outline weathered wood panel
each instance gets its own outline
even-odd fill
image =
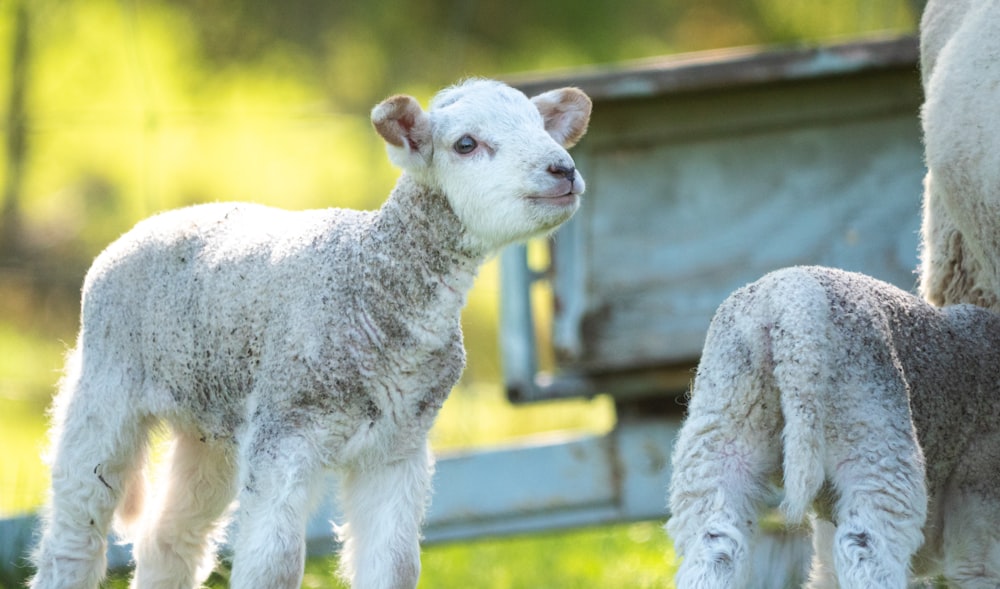
[[[730,61],[660,64],[658,68],[581,78],[578,85],[594,93],[595,105],[590,132],[573,153],[589,185],[580,212],[556,237],[553,247],[555,312],[552,339],[559,365],[551,379],[510,375],[512,393],[523,399],[540,398],[653,386],[647,393],[676,392],[698,358],[711,317],[719,304],[734,290],[774,269],[797,264],[820,264],[868,273],[907,289],[915,288],[923,163],[918,113],[922,99],[913,40],[897,40],[802,52],[737,56]],[[504,320],[505,339],[517,326]],[[569,78],[546,82],[552,86],[575,82]],[[534,390],[524,393],[524,381],[532,381]],[[510,349],[533,350],[524,342]],[[522,357],[513,366],[531,364]]]
[[[798,264],[821,264],[870,273],[907,288],[913,287],[919,220],[920,185],[918,137],[912,120],[888,116],[880,119],[837,121],[829,125],[770,130],[740,136],[649,146],[623,146],[594,153],[589,170],[595,186],[586,215],[580,219],[589,248],[586,313],[580,320],[581,354],[563,354],[568,363],[597,371],[697,359],[712,312],[731,291],[773,269]]]

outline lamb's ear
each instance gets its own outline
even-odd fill
[[[377,132],[387,143],[391,159],[398,165],[405,168],[410,168],[418,157],[421,164],[428,161],[432,152],[430,119],[414,97],[403,95],[396,95],[385,100],[374,107],[371,114],[372,122]]]
[[[531,99],[542,115],[545,122],[545,128],[554,139],[566,148],[570,148],[578,142],[586,132],[589,122],[592,106],[590,98],[583,92],[576,88],[568,87],[543,93]]]

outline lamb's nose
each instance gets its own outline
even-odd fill
[[[557,164],[553,164],[548,167],[548,172],[556,176],[560,176],[571,182],[574,182],[575,172],[575,168]]]

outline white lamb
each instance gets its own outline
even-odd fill
[[[1000,311],[1000,185],[1000,67],[1000,3],[992,0],[930,0],[921,22],[921,47],[922,75],[926,98],[922,113],[927,167],[922,232],[921,294],[934,304],[973,303]]]
[[[675,447],[669,500],[672,516],[666,526],[683,558],[677,577],[677,589],[736,589],[748,586],[753,577],[766,580],[768,571],[751,571],[749,557],[759,515],[773,496],[772,485],[784,483],[782,508],[789,522],[800,522],[811,505],[815,508],[811,588],[900,589],[907,587],[910,566],[916,575],[942,574],[953,588],[1000,588],[1000,319],[1000,315],[970,304],[938,308],[909,293],[864,275],[813,266],[779,270],[734,293],[722,304],[711,323],[685,421]]]
[[[121,521],[134,521],[135,588],[195,588],[208,576],[229,506],[238,498],[231,587],[299,588],[303,572],[306,521],[326,469],[339,471],[345,517],[342,574],[355,589],[414,588],[419,575],[419,536],[433,469],[426,434],[465,364],[459,316],[480,263],[506,244],[550,231],[573,215],[585,186],[566,150],[584,135],[592,105],[585,94],[569,87],[530,98],[496,81],[474,80],[440,92],[426,113],[411,96],[394,96],[375,107],[371,117],[393,160],[404,172],[384,206],[374,213],[338,209],[292,212],[248,204],[211,204],[169,212],[141,222],[97,258],[84,283],[80,334],[54,407],[51,501],[36,554],[33,588],[94,588],[105,574],[106,537],[116,508]],[[143,471],[149,430],[163,420],[174,436],[166,478],[143,510]]]

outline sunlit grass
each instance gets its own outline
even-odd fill
[[[0,394],[0,398],[25,400],[34,399],[36,404],[58,380],[66,349],[66,343],[40,334],[31,333],[7,322],[0,320]]]
[[[487,446],[548,433],[569,431],[598,434],[610,431],[614,424],[614,406],[610,398],[600,397],[593,400],[571,400],[527,406],[513,406],[506,399],[499,384],[479,384],[456,390],[445,404],[431,435],[432,446],[439,451],[447,451],[461,448]]]
[[[488,587],[496,589],[514,589],[540,587],[580,588],[611,587],[624,589],[663,588],[670,586],[675,558],[666,535],[656,521],[564,532],[433,547],[425,551],[424,559],[425,572],[419,587]]]
[[[616,589],[665,589],[673,586],[672,579],[676,566],[676,558],[668,539],[657,522],[640,522],[605,527],[449,544],[425,548],[422,555],[422,572],[418,589],[447,588],[506,589],[590,589],[596,587],[612,587]],[[336,558],[312,558],[307,563],[302,587],[306,589],[345,589],[334,574]],[[223,564],[207,585],[213,588],[225,588],[228,572]],[[114,576],[109,586],[114,589],[126,589],[127,573]]]
[[[43,447],[45,427],[44,411],[46,394],[57,382],[65,348],[64,344],[16,329],[8,323],[0,322],[0,424],[0,446],[2,453],[0,460],[0,517],[31,511],[43,500],[48,481],[47,471],[42,467],[40,456]]]
[[[0,446],[3,452],[0,464],[0,517],[29,512],[37,508],[44,498],[48,482],[48,472],[42,466],[40,457],[43,445],[45,427],[38,404],[29,400],[0,398]]]

